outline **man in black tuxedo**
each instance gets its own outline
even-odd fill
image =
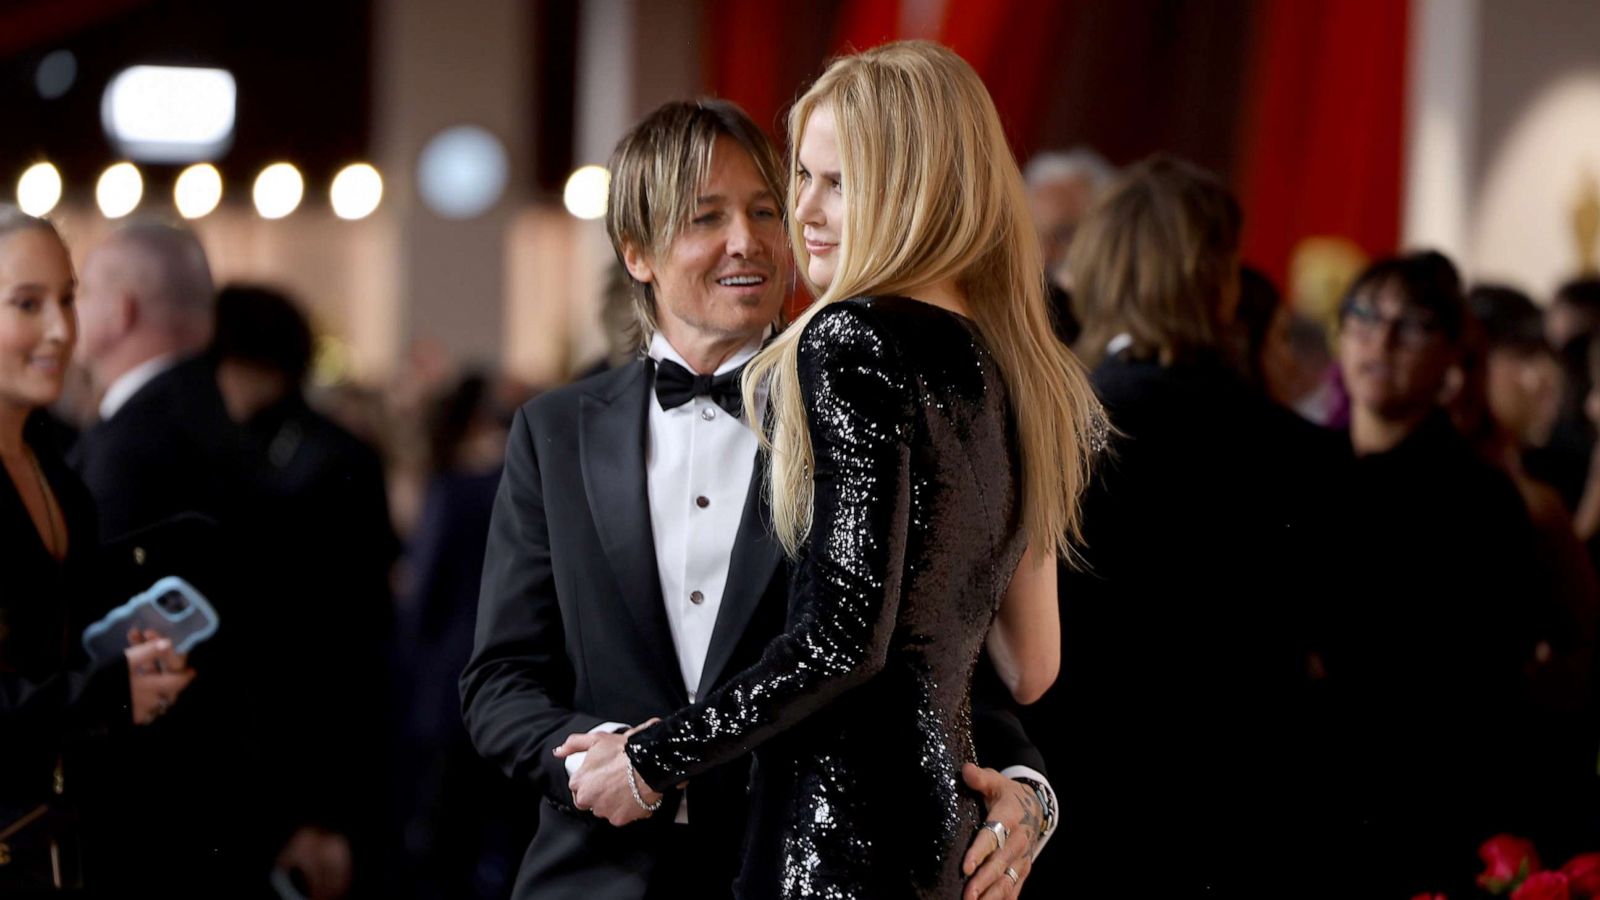
[[[264,887],[274,854],[300,823],[283,789],[311,753],[294,692],[278,672],[283,651],[272,646],[297,626],[282,604],[291,555],[281,552],[286,524],[265,491],[265,464],[227,414],[206,349],[214,330],[215,291],[206,255],[196,236],[183,228],[143,221],[119,228],[89,253],[82,268],[79,296],[80,359],[103,394],[98,421],[81,436],[70,459],[94,498],[108,555],[103,569],[109,603],[119,602],[164,575],[180,574],[206,593],[222,619],[217,634],[190,657],[199,677],[181,707],[141,734],[113,743],[85,772],[102,802],[84,809],[92,845],[86,863],[101,883],[127,889],[148,884],[169,896],[247,896],[248,885]],[[154,811],[146,801],[153,790],[164,798]],[[292,845],[309,855],[304,838]]]
[[[242,434],[229,420],[215,384],[214,369],[201,355],[212,337],[214,290],[204,250],[190,232],[157,223],[138,223],[122,228],[90,252],[83,266],[79,305],[82,333],[80,359],[103,394],[98,421],[81,437],[72,460],[96,499],[102,541],[112,541],[181,513],[200,513],[222,524],[237,518],[249,504],[250,468]]]
[[[592,761],[552,754],[575,731],[621,732],[690,703],[753,662],[784,625],[788,574],[762,499],[756,437],[743,421],[738,375],[774,326],[791,282],[782,218],[783,168],[772,145],[740,109],[723,101],[663,105],[625,136],[614,154],[607,230],[634,283],[637,316],[649,355],[535,399],[520,410],[512,429],[487,550],[473,655],[462,678],[464,717],[477,749],[517,783],[541,794],[541,822],[521,865],[515,898],[728,897],[740,860],[751,772],[747,763],[734,763],[666,796],[658,813],[617,828],[574,806],[568,780]],[[1011,838],[979,871],[974,886],[1012,897],[1053,820],[1054,798],[1016,718],[986,703],[973,717],[981,755],[1016,767],[1000,772],[973,769],[968,781],[989,800],[988,818],[1006,824]],[[973,846],[987,853],[997,837],[979,832]]]

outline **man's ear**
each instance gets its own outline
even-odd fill
[[[141,311],[137,300],[132,294],[124,291],[118,291],[112,301],[111,318],[115,336],[119,338],[133,331],[140,321]]]
[[[654,273],[649,256],[634,243],[626,240],[623,244],[623,258],[626,269],[634,280],[641,283],[654,283]]]

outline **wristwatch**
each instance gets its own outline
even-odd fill
[[[1057,813],[1053,805],[1051,793],[1044,784],[1034,779],[1025,777],[1016,777],[1011,779],[1030,788],[1034,793],[1041,809],[1041,819],[1037,837],[1041,839],[1053,829]]]

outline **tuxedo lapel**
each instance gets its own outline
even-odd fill
[[[621,601],[635,621],[660,680],[681,703],[687,700],[663,603],[650,520],[645,455],[650,380],[645,362],[630,363],[632,374],[607,384],[614,390],[583,395],[580,400],[580,461],[586,495],[602,547],[622,593]]]
[[[765,594],[782,555],[781,546],[771,530],[769,509],[763,495],[763,462],[758,458],[751,480],[743,513],[733,548],[727,579],[696,696],[704,697],[717,683],[739,643],[755,611]]]

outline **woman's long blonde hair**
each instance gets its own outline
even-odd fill
[[[812,527],[812,450],[797,374],[798,340],[812,317],[828,304],[852,297],[909,293],[954,278],[1009,390],[1019,435],[1024,487],[1024,528],[1034,546],[1068,556],[1079,533],[1078,498],[1088,478],[1093,432],[1102,415],[1080,363],[1052,334],[1041,258],[1019,173],[991,98],[975,71],[951,50],[929,42],[907,40],[838,59],[796,103],[789,116],[790,160],[789,186],[790,234],[799,273],[809,271],[802,226],[792,214],[798,200],[797,155],[804,129],[815,109],[830,108],[835,119],[845,204],[837,270],[825,292],[806,280],[817,301],[749,364],[744,384],[748,421],[761,422],[755,392],[764,384],[770,396],[768,488],[776,536],[793,555]]]

